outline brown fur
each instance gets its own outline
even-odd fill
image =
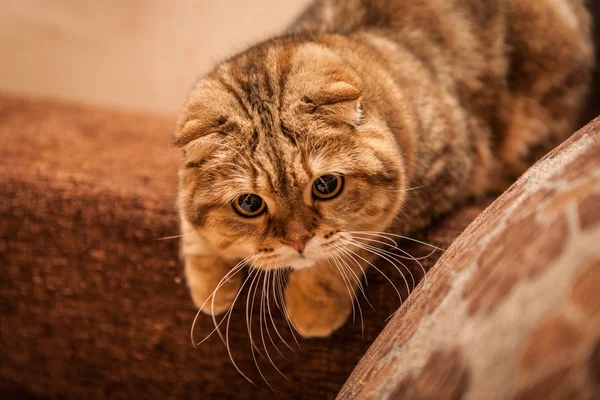
[[[237,273],[215,295],[212,308],[203,303],[237,262],[252,255],[248,263],[256,268],[268,269],[293,267],[286,292],[286,308],[295,327],[305,336],[326,336],[339,327],[351,312],[351,302],[346,283],[355,290],[361,275],[372,256],[347,241],[361,239],[351,232],[386,231],[404,234],[421,227],[470,196],[504,188],[538,158],[573,131],[589,83],[593,60],[589,16],[581,0],[422,0],[416,1],[355,0],[314,2],[284,36],[261,43],[219,65],[195,85],[180,119],[174,143],[184,149],[180,176],[180,204],[186,274],[194,302],[206,312],[219,313],[228,308],[242,281]],[[316,177],[333,173],[344,175],[345,186],[341,195],[331,200],[314,200],[310,188]],[[232,210],[231,200],[243,193],[259,194],[267,203],[267,212],[256,218],[242,218]],[[350,274],[347,280],[333,267],[338,256],[346,259]],[[309,237],[303,255],[285,243]],[[353,260],[340,247],[357,253]]]

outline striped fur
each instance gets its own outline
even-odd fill
[[[327,268],[333,254],[344,255],[339,246],[359,253],[356,265],[349,263],[359,277],[371,257],[346,241],[352,231],[392,231],[403,234],[424,226],[468,197],[504,188],[534,161],[573,131],[588,87],[593,61],[589,16],[581,0],[330,0],[313,2],[283,36],[263,42],[223,62],[196,83],[179,121],[174,143],[183,150],[180,178],[180,204],[186,274],[195,303],[200,307],[235,262],[256,253],[249,263],[259,269],[294,267],[286,293],[286,306],[296,328],[305,336],[326,336],[346,321],[352,303],[338,271]],[[345,186],[341,195],[332,200],[316,201],[311,197],[311,185],[318,176],[334,173],[345,176]],[[240,217],[232,210],[231,201],[242,193],[256,193],[266,201],[268,212],[253,219]],[[214,313],[225,311],[239,287],[240,273],[216,293]],[[301,235],[311,236],[302,255],[283,241]]]

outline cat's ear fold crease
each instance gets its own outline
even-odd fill
[[[206,78],[200,81],[197,86],[192,92],[177,123],[173,143],[175,147],[182,148],[187,146],[192,142],[199,140],[198,143],[205,142],[213,142],[219,139],[214,137],[216,135],[226,135],[237,130],[239,127],[230,116],[235,114],[236,110],[236,100],[222,86],[216,79]]]
[[[207,127],[205,123],[198,119],[191,119],[186,121],[180,121],[176,129],[176,133],[173,141],[173,145],[178,148],[183,148],[191,142],[198,139],[202,138],[211,133],[206,131]]]
[[[207,137],[214,134],[218,134],[225,135],[234,130],[235,130],[235,124],[229,122],[226,116],[220,116],[217,118],[193,118],[178,122],[175,137],[173,141],[173,145],[178,148],[181,148],[193,141]]]
[[[363,120],[363,108],[361,102],[362,90],[363,86],[361,77],[348,61],[326,46],[314,44],[306,44],[297,51],[295,57],[297,64],[295,75],[293,80],[296,93],[300,93],[302,110],[314,115],[318,120],[328,123],[350,125],[354,127],[358,126]]]
[[[360,124],[364,116],[361,101],[361,90],[351,84],[344,82],[336,82],[309,97],[305,96],[303,101],[311,107],[311,111],[318,116],[335,123],[344,123],[355,127]],[[311,102],[306,102],[307,98]]]

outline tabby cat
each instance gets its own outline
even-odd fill
[[[360,280],[343,276],[333,265],[343,258],[354,276],[360,278],[375,256],[363,244],[378,247],[377,235],[385,233],[404,234],[424,226],[469,197],[503,189],[533,162],[573,132],[585,99],[594,62],[589,15],[582,0],[325,0],[313,2],[283,36],[265,41],[225,61],[195,84],[179,120],[174,143],[182,149],[179,201],[186,278],[195,304],[205,312],[214,315],[228,310],[242,283],[242,267],[265,270],[292,268],[285,292],[285,310],[296,330],[306,337],[327,336],[342,325],[350,314],[352,303],[347,284],[356,291]]]

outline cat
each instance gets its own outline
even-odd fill
[[[327,337],[347,320],[353,303],[347,285],[356,291],[362,274],[376,256],[365,244],[380,248],[384,233],[405,234],[422,227],[468,198],[504,189],[535,161],[574,131],[589,86],[594,62],[589,15],[582,0],[331,0],[312,3],[282,36],[265,41],[221,63],[196,83],[178,121],[174,142],[182,151],[179,198],[185,276],[194,302],[203,312],[216,315],[229,309],[242,283],[242,267],[265,270],[292,268],[285,292],[285,311],[297,331],[305,337]],[[346,279],[334,266],[339,259],[346,259]]]

